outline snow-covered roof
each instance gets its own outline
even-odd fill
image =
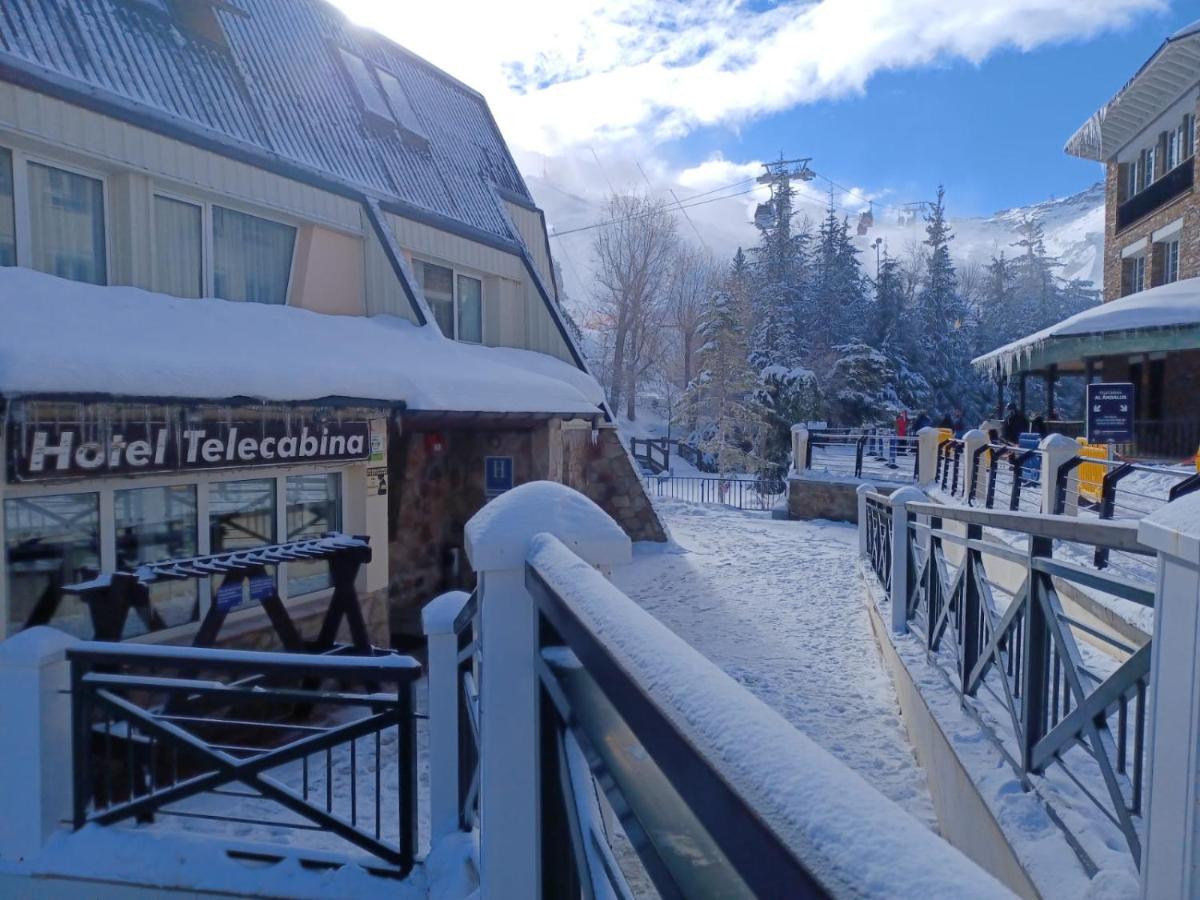
[[[1200,348],[1200,279],[1187,279],[1160,286],[1090,308],[1047,328],[1007,344],[973,360],[975,366],[990,373],[998,363],[1007,374],[1015,371],[1038,351],[1047,345],[1073,338],[1103,337],[1110,340],[1117,334],[1143,333],[1167,330],[1196,332],[1195,346]]]
[[[221,49],[183,25],[176,4],[106,0],[4,0],[0,24],[0,80],[15,80],[81,103],[101,106],[106,113],[175,134],[187,141],[212,143],[290,165],[302,172],[354,186],[383,200],[392,199],[511,242],[518,242],[497,203],[496,188],[530,206],[533,202],[482,95],[372,30],[356,26],[324,0],[194,0],[192,13],[202,16],[206,1],[227,45]],[[340,50],[346,50],[397,79],[428,144],[370,125]]]
[[[1200,80],[1200,19],[1172,34],[1115,96],[1089,118],[1066,143],[1065,153],[1087,159],[1105,162]]]
[[[78,394],[223,400],[242,396],[276,402],[311,401],[331,397],[402,403],[412,410],[598,415],[604,392],[591,376],[570,364],[534,351],[479,346],[453,341],[397,317],[330,316],[292,307],[207,299],[182,299],[129,287],[101,287],[74,282],[22,268],[0,268],[0,394],[11,396]]]

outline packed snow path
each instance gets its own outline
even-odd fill
[[[810,737],[931,828],[937,827],[924,772],[918,765],[901,722],[897,698],[872,635],[856,567],[857,535],[853,526],[829,522],[776,521],[765,514],[667,500],[655,503],[675,541],[671,545],[638,544],[633,563],[614,572],[614,580],[626,593]]]

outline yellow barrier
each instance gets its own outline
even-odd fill
[[[943,442],[951,439],[954,437],[954,433],[952,429],[944,428],[939,428],[938,431],[939,436],[938,441],[939,445]]]
[[[1100,502],[1102,495],[1102,484],[1107,468],[1101,463],[1090,463],[1086,462],[1080,464],[1078,468],[1079,488],[1080,496],[1096,503]],[[1080,456],[1086,459],[1108,460],[1108,447],[1104,445],[1089,445],[1085,438],[1077,438],[1080,448]]]

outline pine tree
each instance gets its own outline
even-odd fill
[[[755,377],[747,361],[747,344],[742,312],[729,291],[716,292],[700,329],[702,343],[699,352],[699,373],[689,388],[687,404],[699,427],[695,442],[721,473],[746,472],[755,468],[754,447],[761,441],[762,413],[754,397]]]
[[[804,293],[798,325],[800,332],[807,336],[813,364],[824,367],[836,356],[832,349],[862,335],[866,305],[865,281],[858,258],[859,252],[850,238],[848,221],[838,218],[831,194],[826,214],[819,228],[809,267],[811,286]]]

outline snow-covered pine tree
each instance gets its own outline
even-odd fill
[[[747,361],[747,343],[742,311],[729,291],[717,291],[700,327],[701,345],[698,354],[699,372],[688,389],[687,403],[689,414],[697,424],[694,441],[721,474],[752,471],[757,468],[753,448],[760,443],[763,424],[762,412],[755,398],[756,379]]]
[[[903,405],[896,394],[897,373],[887,355],[859,340],[855,340],[836,347],[837,357],[826,383],[827,404],[831,421],[837,424],[850,426],[867,425],[890,425]]]
[[[866,332],[868,342],[886,357],[895,375],[895,392],[900,406],[914,413],[926,408],[929,402],[929,384],[913,363],[919,356],[918,338],[920,330],[915,311],[909,304],[900,261],[888,254],[885,250],[880,261],[878,273],[875,283],[875,298],[870,310]]]
[[[806,336],[810,349],[809,361],[820,369],[829,365],[837,354],[830,352],[837,346],[846,344],[862,335],[866,309],[866,285],[858,257],[859,251],[850,239],[848,220],[838,218],[831,192],[826,214],[819,227],[808,268],[810,285],[803,293],[797,330]]]

